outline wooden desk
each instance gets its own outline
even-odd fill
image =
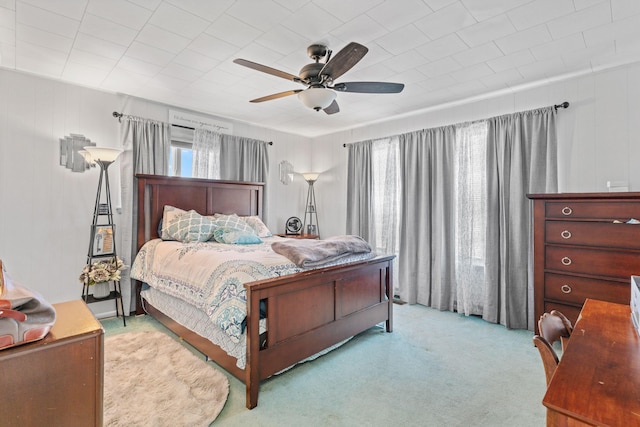
[[[640,426],[640,340],[631,320],[630,306],[589,299],[587,299],[576,323],[567,348],[548,387],[543,403],[549,410],[549,421],[560,426],[587,425],[608,426]]]
[[[76,300],[53,305],[56,310],[56,321],[48,335],[42,340],[14,347],[0,351],[0,425],[19,426],[102,426],[103,411],[103,328],[82,300]]]

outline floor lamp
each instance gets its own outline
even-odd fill
[[[318,173],[304,173],[302,174],[308,185],[308,189],[303,227],[303,233],[320,236],[320,234],[318,221],[314,188],[314,184],[320,174]],[[315,225],[314,222],[314,216],[315,218]]]
[[[102,265],[118,266],[118,260],[116,247],[115,230],[109,183],[108,168],[124,150],[93,146],[86,146],[82,154],[88,162],[96,163],[100,168],[100,173],[94,209],[87,260],[87,265],[91,270],[95,260],[102,261]],[[96,295],[95,289],[93,295],[88,295],[89,281],[89,274],[85,281],[83,289],[83,298],[85,302],[94,302],[104,299],[115,299],[116,305],[116,315],[118,316],[122,313],[124,326],[126,326],[125,312],[123,306],[119,272],[121,266],[109,270],[110,275],[107,280],[100,280],[99,283],[114,282],[114,291],[112,292],[107,288],[106,295]],[[104,188],[105,202],[102,202],[102,194]]]

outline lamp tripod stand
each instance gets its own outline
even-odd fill
[[[311,235],[320,236],[319,225],[317,214],[314,186],[315,181],[319,178],[319,173],[304,173],[302,174],[308,185],[308,190],[305,208],[305,213],[302,232]],[[315,218],[315,224],[313,223]]]

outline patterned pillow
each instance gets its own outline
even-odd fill
[[[166,225],[166,233],[174,240],[187,243],[190,242],[201,242],[208,241],[214,235],[215,225],[214,221],[209,217],[203,216],[199,214],[194,210],[190,211],[181,215],[174,217],[172,221]]]
[[[246,216],[248,217],[243,217],[244,221],[254,230],[259,237],[272,237],[273,235],[268,228],[258,216]]]
[[[244,219],[235,214],[230,214],[230,215],[215,213],[213,219],[217,227],[239,231],[243,231],[251,233],[255,233],[253,229]]]
[[[252,227],[244,221],[244,219],[234,214],[230,215],[214,214],[213,221],[216,226],[213,237],[218,243],[243,244],[248,244],[261,243],[262,241],[257,235]]]
[[[168,226],[178,217],[186,213],[186,211],[169,205],[165,205],[163,212],[163,217],[160,224],[161,228],[159,234],[161,239],[166,240],[176,240],[171,237],[167,231]]]

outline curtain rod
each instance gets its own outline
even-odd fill
[[[553,106],[556,112],[557,112],[558,108],[569,108],[570,104],[570,103],[566,101],[559,104],[557,104]],[[343,147],[347,147],[348,144],[347,143],[343,143]]]
[[[123,113],[119,113],[114,111],[112,114],[114,118],[118,118],[118,121],[121,122],[121,118],[122,118],[124,114]],[[191,127],[173,124],[171,125],[174,126],[187,129],[195,130],[195,128]],[[269,141],[267,144],[271,146],[273,145],[273,141]]]

